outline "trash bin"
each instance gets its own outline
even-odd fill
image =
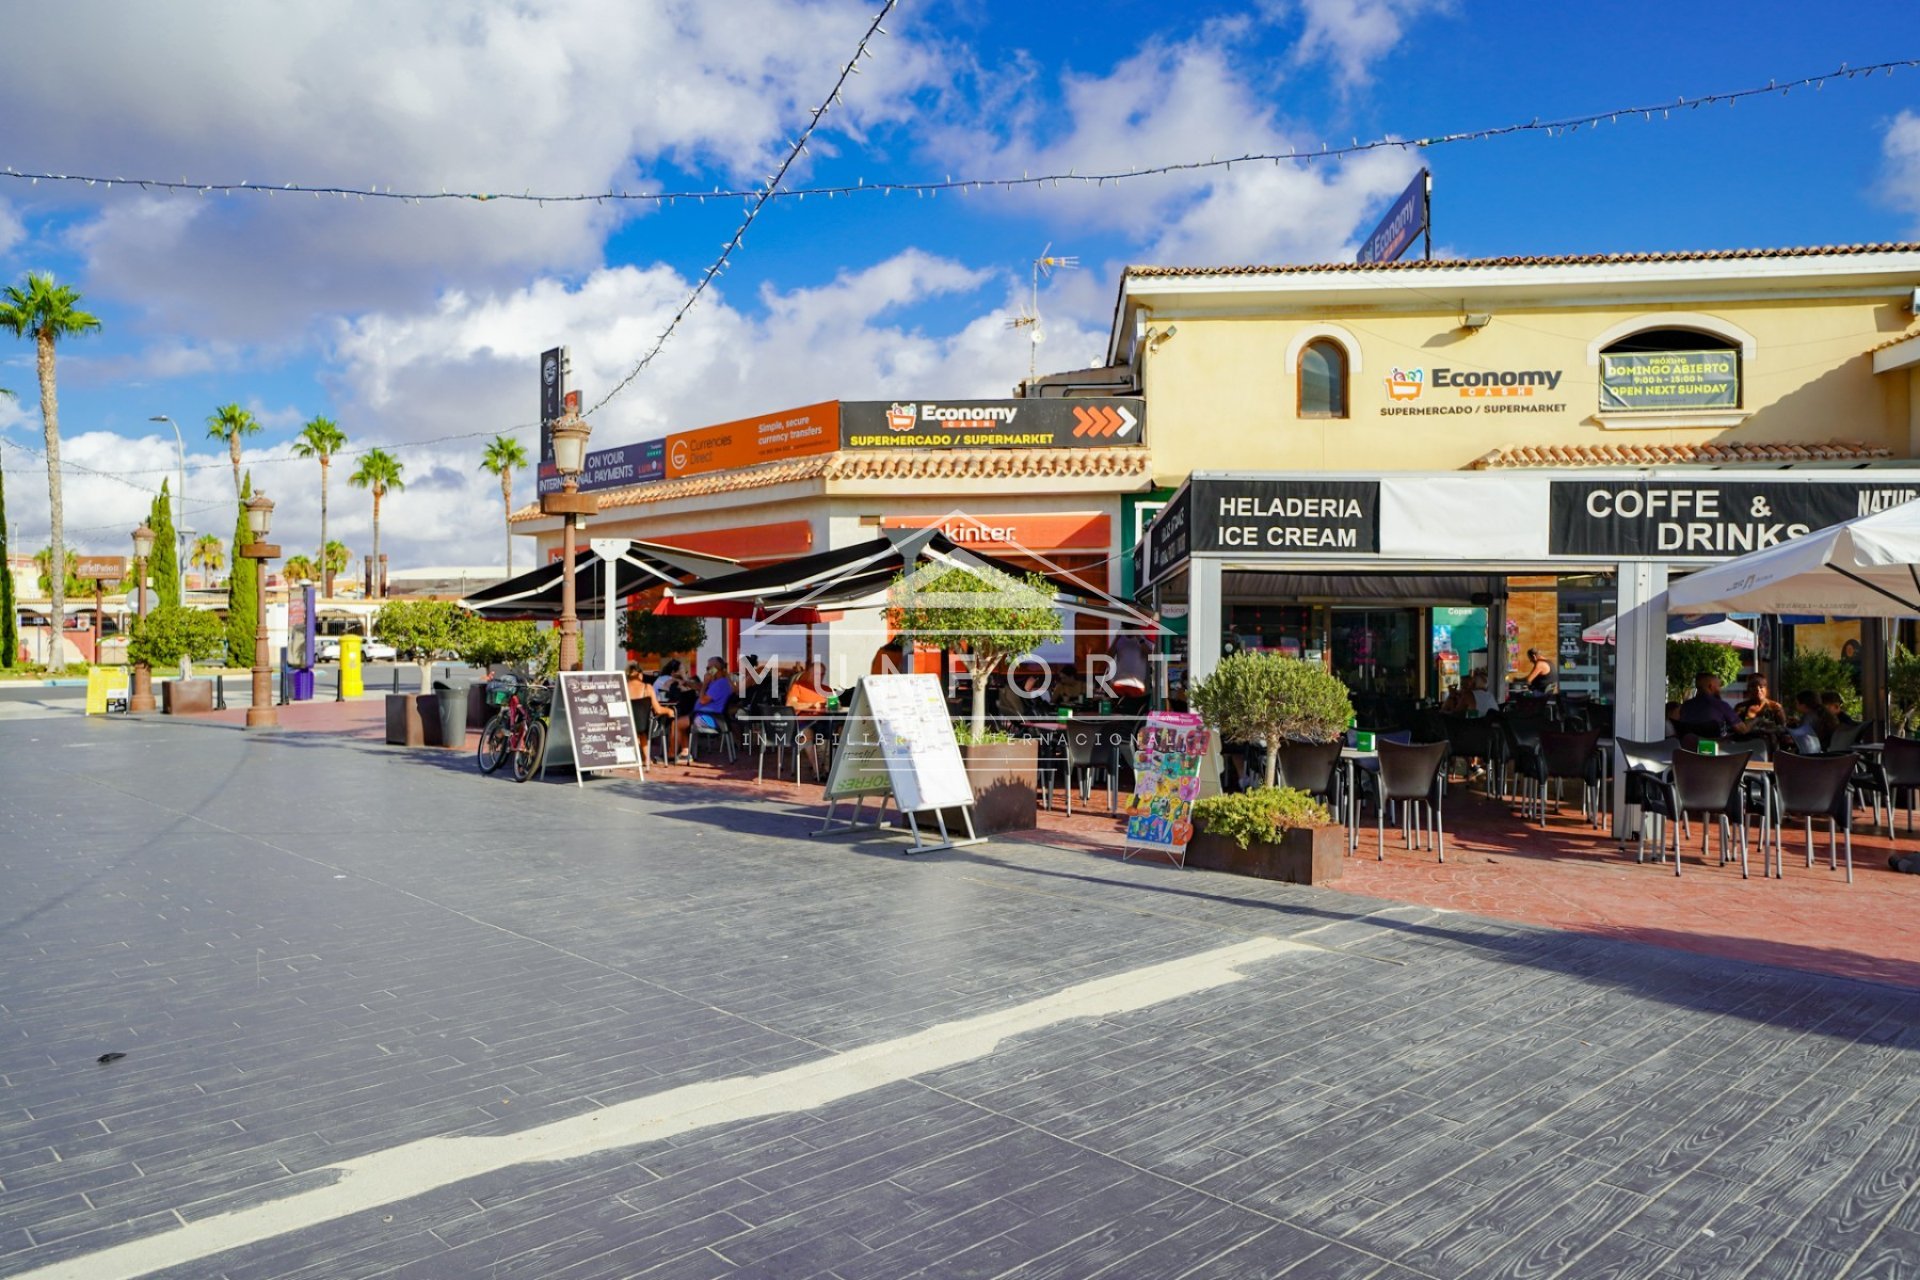
[[[468,694],[468,683],[462,682],[457,684],[435,680],[433,687],[438,696],[439,744],[449,748],[463,748],[466,742]]]
[[[292,671],[292,701],[308,701],[313,699],[315,678],[313,670],[309,668],[297,668]]]

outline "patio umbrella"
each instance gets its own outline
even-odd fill
[[[1739,649],[1752,650],[1757,646],[1755,632],[1731,618],[1706,619],[1690,616],[1672,615],[1668,621],[1668,637],[1675,640],[1695,640],[1726,645]],[[1617,616],[1610,616],[1581,632],[1581,640],[1589,644],[1612,645],[1616,643]]]
[[[1669,590],[1669,609],[1678,612],[1734,611],[1878,618],[1920,616],[1920,501],[1913,501],[1817,531],[1698,572],[1674,583]]]

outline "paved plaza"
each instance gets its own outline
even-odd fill
[[[937,1277],[1892,1277],[1920,1275],[1920,999],[1908,989],[1407,905],[1006,842],[909,860],[892,840],[813,839],[797,805],[673,783],[516,784],[477,775],[470,758],[327,734],[248,734],[227,724],[46,715],[0,721],[0,1275],[103,1277]]]

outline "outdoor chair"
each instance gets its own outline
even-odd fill
[[[1638,847],[1636,861],[1646,861],[1648,814],[1662,822],[1668,815],[1656,804],[1656,796],[1665,794],[1652,784],[1666,782],[1670,772],[1673,754],[1678,745],[1676,740],[1643,741],[1615,739],[1624,781],[1625,802],[1643,809],[1637,835]]]
[[[1743,782],[1747,761],[1745,753],[1709,756],[1682,749],[1673,753],[1673,807],[1676,818],[1698,817],[1702,819],[1701,847],[1703,863],[1707,857],[1709,817],[1719,832],[1721,865],[1730,860],[1728,845],[1731,824],[1739,827],[1742,876],[1748,878],[1747,793]],[[1680,829],[1673,826],[1673,852],[1676,876],[1681,872]]]
[[[730,764],[738,757],[733,732],[733,724],[724,707],[721,711],[698,712],[693,716],[689,747],[692,758],[698,759],[699,743],[704,739],[718,740],[723,746]]]
[[[1378,859],[1385,860],[1384,832],[1386,805],[1398,802],[1406,847],[1413,848],[1415,832],[1422,812],[1430,824],[1424,829],[1428,838],[1422,846],[1435,848],[1439,861],[1444,862],[1444,825],[1441,805],[1444,796],[1447,744],[1440,742],[1413,745],[1386,741],[1378,742],[1379,753],[1377,823]]]
[[[1098,731],[1090,727],[1073,726],[1062,731],[1062,738],[1066,763],[1065,779],[1066,811],[1071,816],[1074,792],[1078,789],[1084,806],[1090,801],[1090,790],[1094,777],[1111,768],[1109,751],[1105,744],[1098,741]]]
[[[1839,724],[1829,738],[1826,749],[1828,753],[1835,753],[1849,751],[1859,743],[1868,726],[1863,722],[1854,721]]]
[[[1519,798],[1523,818],[1539,817],[1544,824],[1546,765],[1540,738],[1545,731],[1544,722],[1526,718],[1516,719],[1509,717],[1500,725],[1504,748],[1504,774],[1501,787],[1502,797]]]
[[[1600,809],[1599,794],[1605,764],[1598,747],[1601,735],[1598,731],[1564,732],[1549,730],[1541,734],[1539,752],[1542,793],[1540,818],[1542,829],[1546,827],[1544,790],[1548,784],[1575,780],[1581,784],[1582,816],[1597,827]]]
[[[1280,785],[1301,790],[1323,801],[1341,821],[1346,822],[1344,775],[1340,744],[1336,742],[1327,744],[1286,742],[1279,749],[1276,778]]]
[[[667,763],[670,721],[656,716],[651,696],[631,700],[636,736],[642,745],[643,757],[646,763],[652,763],[653,743],[660,742],[662,762]]]
[[[1813,820],[1823,817],[1829,826],[1829,869],[1837,869],[1837,847],[1842,829],[1845,833],[1847,880],[1852,883],[1851,835],[1852,817],[1851,783],[1858,756],[1849,753],[1816,757],[1782,755],[1774,761],[1774,779],[1780,810],[1780,832],[1786,822],[1796,819],[1804,821],[1807,867],[1814,866]],[[1782,864],[1775,867],[1783,874]]]
[[[1493,790],[1495,777],[1503,760],[1503,737],[1499,721],[1484,717],[1474,718],[1449,715],[1441,718],[1445,739],[1449,745],[1450,765],[1452,761],[1477,761],[1484,771],[1489,793]]]
[[[1907,835],[1913,836],[1913,817],[1916,790],[1920,790],[1920,740],[1898,736],[1889,736],[1885,741],[1879,764],[1883,788],[1888,802],[1887,830],[1897,843],[1893,814],[1894,807],[1903,800],[1907,819]]]
[[[756,782],[764,781],[764,759],[768,749],[774,750],[776,757],[776,778],[782,776],[785,757],[790,752],[794,755],[795,783],[799,782],[799,752],[797,742],[797,720],[791,709],[775,704],[767,704],[757,709],[756,714],[742,720],[749,726],[752,737],[750,743],[757,751]]]

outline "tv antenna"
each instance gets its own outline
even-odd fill
[[[1080,265],[1077,256],[1052,255],[1050,242],[1041,255],[1032,261],[1032,290],[1029,310],[1007,321],[1006,327],[1016,330],[1027,329],[1030,343],[1028,387],[1036,378],[1037,347],[1044,341],[1045,334],[1040,327],[1040,315],[1038,303],[1038,286],[1043,275],[1049,278],[1055,270],[1076,268]]]

